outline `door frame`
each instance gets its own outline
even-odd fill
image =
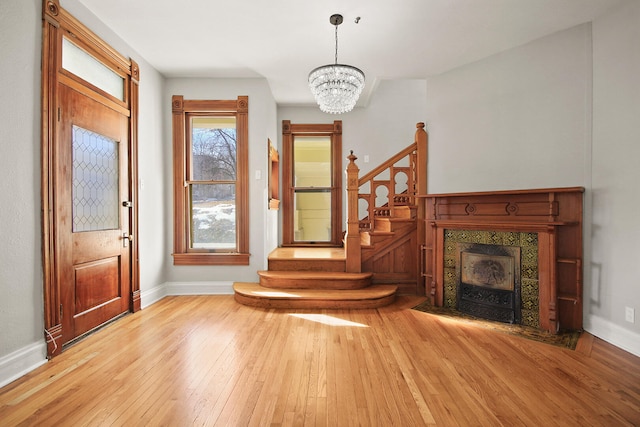
[[[282,246],[327,246],[336,247],[342,245],[342,200],[343,196],[342,181],[343,170],[342,165],[342,120],[337,120],[329,124],[293,124],[288,120],[283,120],[282,125],[282,176],[282,216],[283,220],[282,239]],[[330,136],[332,148],[332,225],[331,241],[314,243],[304,242],[295,242],[294,233],[293,207],[294,203],[293,166],[293,143],[295,135],[306,136]]]
[[[139,70],[137,63],[117,52],[59,5],[59,0],[43,0],[41,107],[41,175],[42,241],[45,339],[47,344],[47,357],[53,357],[62,351],[62,327],[61,292],[59,281],[60,269],[57,256],[55,210],[56,195],[55,166],[56,147],[59,136],[58,124],[60,115],[59,109],[58,82],[64,81],[83,94],[129,117],[128,131],[129,135],[128,183],[129,199],[133,205],[129,212],[131,242],[129,310],[133,312],[140,310],[138,231],[138,194],[137,190],[138,174],[137,138],[138,118]],[[119,100],[87,82],[62,70],[62,35],[67,35],[86,51],[124,79],[124,100]]]

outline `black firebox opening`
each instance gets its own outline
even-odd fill
[[[481,318],[508,323],[521,324],[520,271],[520,249],[496,245],[475,244],[467,245],[458,248],[460,270],[457,294],[457,310]]]

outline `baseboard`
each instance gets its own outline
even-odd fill
[[[640,357],[640,334],[634,332],[617,325],[605,319],[592,315],[586,317],[585,330],[593,335],[606,341],[618,347],[639,357]]]
[[[46,344],[44,338],[39,342],[33,343],[5,356],[0,359],[0,388],[10,383],[47,362],[46,353]]]
[[[220,282],[208,282],[167,282],[165,283],[167,290],[167,295],[233,295],[233,282],[228,281]]]
[[[149,290],[141,291],[140,295],[141,305],[141,310],[159,301],[167,295],[167,291],[166,284],[162,284],[157,286]]]

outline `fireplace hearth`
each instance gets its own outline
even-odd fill
[[[481,318],[508,323],[520,324],[521,315],[520,278],[520,248],[497,245],[457,243],[458,267],[457,274],[458,280],[456,308],[460,311]]]

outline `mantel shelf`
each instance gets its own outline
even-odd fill
[[[429,225],[444,228],[463,228],[474,227],[486,230],[501,230],[529,232],[542,232],[547,231],[551,228],[555,227],[564,226],[579,225],[579,222],[573,221],[542,221],[538,222],[526,221],[513,221],[509,222],[493,221],[480,221],[471,218],[467,220],[427,220]]]
[[[448,193],[417,195],[415,197],[426,198],[441,198],[464,197],[472,196],[473,197],[499,197],[519,195],[527,195],[542,194],[546,195],[552,193],[584,193],[584,187],[560,187],[558,188],[532,189],[520,190],[501,190],[495,191],[473,192]]]

